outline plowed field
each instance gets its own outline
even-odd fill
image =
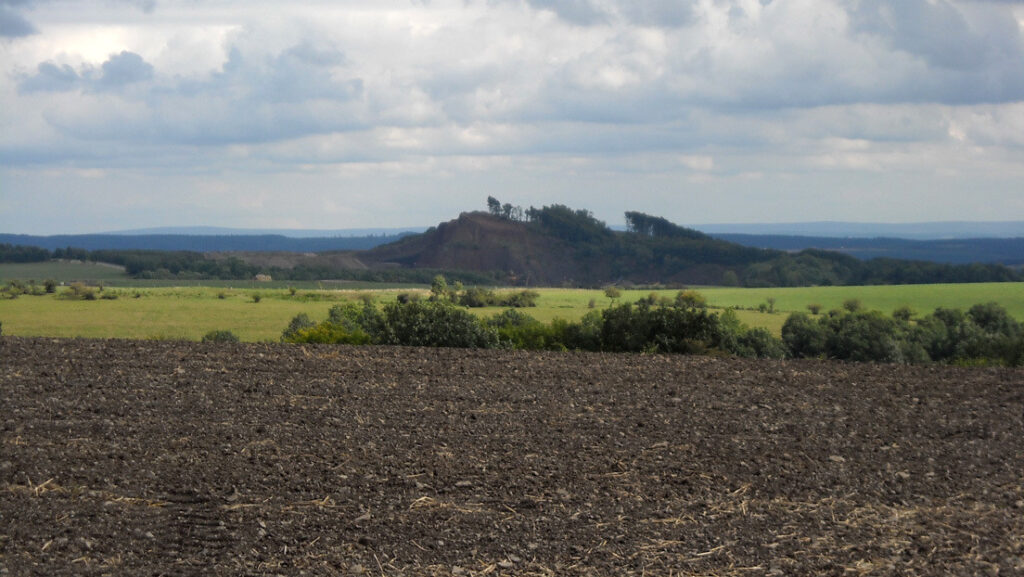
[[[739,360],[704,357],[534,353],[456,350],[0,338],[0,575],[879,575],[1024,574],[1024,371]]]

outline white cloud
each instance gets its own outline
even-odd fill
[[[1024,125],[1023,3],[910,0],[896,4],[866,0],[711,0],[637,3],[613,0],[462,0],[281,3],[260,0],[76,2],[0,2],[0,35],[6,14],[31,27],[32,35],[7,34],[1,45],[0,72],[10,81],[0,88],[0,166],[19,172],[59,167],[133,172],[138,181],[221,174],[251,184],[242,174],[280,175],[260,182],[282,182],[300,173],[308,189],[328,189],[334,177],[379,191],[374,201],[396,213],[406,210],[402,187],[487,192],[482,174],[489,171],[574,206],[589,206],[590,197],[581,191],[599,182],[607,205],[617,185],[637,201],[630,178],[648,188],[702,185],[718,191],[748,191],[752,202],[767,206],[751,183],[778,194],[818,181],[837,187],[831,173],[878,185],[879,173],[917,175],[921,184],[901,194],[922,196],[935,189],[931,174],[941,167],[958,187],[996,191],[1019,183]],[[195,204],[226,206],[230,186],[226,176]],[[387,178],[373,184],[374,170]]]

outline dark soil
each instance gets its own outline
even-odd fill
[[[703,357],[536,353],[451,350],[0,338],[0,575],[839,575],[1011,575],[1024,573],[1024,371],[742,360]]]

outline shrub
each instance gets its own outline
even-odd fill
[[[328,322],[340,325],[349,331],[360,330],[373,337],[379,333],[382,322],[381,314],[374,306],[365,303],[361,306],[353,301],[332,306],[328,314]]]
[[[910,321],[914,317],[916,313],[908,305],[904,305],[897,308],[893,311],[892,316],[895,320],[906,323]]]
[[[401,293],[397,295],[396,299],[399,303],[404,304],[421,300],[422,296],[418,293]]]
[[[252,299],[254,303],[258,303],[261,301],[262,297],[259,293],[256,293],[252,295]]]
[[[551,324],[553,340],[561,344],[566,348],[572,350],[601,351],[601,338],[603,323],[601,311],[593,310],[584,315],[579,323],[573,323],[560,319],[554,319]]]
[[[202,338],[202,342],[227,343],[237,343],[241,341],[234,333],[228,330],[214,330],[205,334]]]
[[[825,354],[829,332],[828,327],[821,322],[816,321],[802,313],[793,313],[787,319],[782,328],[782,339],[788,349],[791,356],[798,358],[815,358]]]
[[[281,342],[295,342],[290,340],[300,331],[314,327],[316,323],[312,321],[306,313],[301,313],[293,317],[288,326],[283,332],[281,338]]]
[[[370,335],[360,329],[350,330],[340,324],[326,321],[311,327],[299,329],[284,340],[285,342],[296,343],[346,344],[359,345],[371,343]]]
[[[694,290],[685,290],[678,293],[675,298],[675,305],[687,308],[707,308],[707,303],[706,298],[698,292]]]
[[[730,351],[739,356],[754,358],[771,358],[779,359],[787,357],[787,349],[785,343],[773,335],[766,329],[757,327],[743,332],[738,336],[736,350]]]
[[[56,292],[56,280],[48,279],[44,281],[45,292],[48,294],[52,294]]]
[[[459,296],[457,303],[463,306],[473,308],[479,308],[488,306],[492,304],[497,300],[493,291],[477,287],[471,287]]]
[[[497,306],[506,306],[516,308],[536,307],[536,300],[541,296],[538,292],[530,290],[523,290],[503,296]]]
[[[556,332],[553,325],[549,326],[525,314],[511,308],[488,319],[487,325],[497,330],[503,345],[507,345],[515,349],[540,350],[560,350],[567,347],[556,337]]]
[[[703,352],[709,348],[718,346],[721,335],[717,316],[704,309],[690,309],[678,307],[650,307],[646,302],[642,302],[634,308],[630,303],[611,307],[602,312],[601,341],[602,350],[622,352],[657,352],[693,354]]]
[[[829,336],[827,348],[830,356],[839,359],[857,361],[893,362],[902,360],[897,332],[897,326],[894,320],[886,317],[876,311],[869,312],[852,312],[839,318],[836,331]]]
[[[812,315],[818,315],[822,309],[822,305],[817,303],[811,303],[806,307]]]
[[[86,285],[80,282],[75,282],[70,285],[67,291],[63,292],[60,296],[63,298],[71,300],[96,300],[97,297],[94,288]]]
[[[388,303],[384,307],[375,339],[378,343],[395,345],[476,348],[493,348],[499,345],[498,332],[483,324],[469,312],[445,301],[422,301],[403,304],[396,302]]]

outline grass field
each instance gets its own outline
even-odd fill
[[[0,300],[0,323],[4,334],[28,336],[183,339],[197,340],[211,330],[230,330],[246,341],[274,341],[295,314],[305,313],[314,319],[324,319],[332,303],[354,299],[367,292],[380,302],[392,301],[399,292],[418,291],[425,296],[429,292],[421,285],[388,285],[333,281],[255,283],[251,281],[148,281],[131,279],[119,267],[74,261],[0,265],[0,282],[16,279],[41,283],[48,278],[64,284],[84,280],[107,287],[104,294],[116,294],[118,298],[89,301],[67,300],[50,295]],[[865,308],[889,313],[903,305],[924,315],[938,307],[966,309],[976,303],[998,302],[1019,320],[1024,321],[1024,283],[967,284],[746,289],[740,288],[697,288],[714,309],[734,308],[742,323],[766,328],[778,336],[789,312],[806,311],[809,304],[820,304],[823,311],[841,307],[845,300],[859,299]],[[544,323],[556,318],[577,321],[590,311],[605,309],[613,303],[601,290],[541,288],[537,306],[525,312]],[[673,298],[678,290],[624,290],[617,302],[634,302],[653,293],[660,297]],[[486,317],[500,312],[501,308],[471,309],[477,315]],[[774,314],[756,310],[774,298]],[[262,296],[259,303],[253,301],[256,294]]]
[[[370,293],[379,303],[393,300],[398,293],[411,291],[404,287],[382,288],[370,290],[297,290],[293,296],[288,289],[201,287],[151,288],[106,288],[102,294],[117,294],[117,299],[68,300],[49,295],[0,300],[0,319],[4,335],[197,340],[211,330],[230,330],[246,341],[276,341],[293,316],[304,312],[315,320],[324,319],[331,305]],[[806,310],[807,304],[818,303],[827,311],[852,298],[860,299],[866,308],[887,312],[906,304],[923,315],[940,306],[965,309],[976,303],[995,301],[1006,307],[1015,318],[1024,321],[1024,283],[983,284],[755,289],[713,288],[699,289],[713,308],[736,307],[740,320],[750,326],[763,326],[778,335],[789,312]],[[612,303],[601,290],[539,289],[538,306],[524,311],[545,323],[557,318],[577,321],[589,311],[605,309]],[[652,290],[628,290],[616,302],[632,302],[648,296]],[[753,310],[770,297],[775,299],[775,314]],[[501,308],[471,309],[481,317],[499,313]],[[673,298],[678,290],[653,291],[660,296]],[[261,302],[253,302],[258,293]],[[426,289],[415,289],[426,295]]]

